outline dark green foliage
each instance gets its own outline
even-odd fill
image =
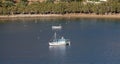
[[[34,3],[27,5],[29,4],[25,1],[27,0],[24,0],[18,3],[14,3],[11,1],[6,1],[4,2],[0,1],[0,15],[5,15],[20,14],[61,14],[76,13],[77,13],[94,14],[92,13],[97,14],[103,14],[101,15],[108,14],[119,14],[120,12],[120,4],[119,0],[113,1],[115,0],[110,0],[107,2],[105,2],[97,4],[93,4],[87,3],[89,4],[83,4],[81,1],[83,0],[63,0],[65,1],[60,0],[63,2],[54,3],[54,0],[49,0],[46,2],[41,3],[39,2],[32,2]]]
[[[99,0],[88,0],[91,1],[101,1]]]
[[[27,2],[29,0],[22,0],[23,2]]]

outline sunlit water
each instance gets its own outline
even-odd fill
[[[0,20],[0,64],[120,64],[120,20],[118,19],[86,19],[82,18],[78,19],[79,18],[73,19],[67,18],[69,19],[60,18],[56,19],[52,18],[41,18],[37,19],[35,18],[31,19],[27,18],[29,19],[16,19]],[[59,35],[63,36],[71,41],[71,45],[69,46],[49,46],[48,43],[51,39],[55,31],[55,30],[50,29],[52,28],[50,27],[54,25],[60,25],[63,27],[62,30],[56,31],[60,34]]]

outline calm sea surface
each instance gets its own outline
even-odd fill
[[[79,18],[73,19],[67,18],[69,19],[61,18],[56,19],[52,18],[39,18],[28,19],[30,18],[24,19],[16,19],[0,20],[0,64],[120,64],[120,19],[91,19]],[[59,35],[63,36],[71,41],[71,45],[69,46],[49,46],[48,43],[51,39],[55,31],[55,30],[50,29],[52,28],[50,27],[54,25],[62,25],[63,29],[57,31]]]

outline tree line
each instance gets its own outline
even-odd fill
[[[8,15],[23,14],[63,14],[76,13],[91,14],[105,15],[106,14],[119,14],[120,12],[120,1],[118,0],[110,0],[107,2],[97,3],[99,4],[80,2],[83,0],[79,1],[76,0],[72,1],[68,1],[66,0],[66,3],[65,0],[64,1],[55,3],[51,1],[45,2],[39,3],[41,2],[34,2],[30,4],[26,1],[22,1],[18,3],[14,3],[14,2],[9,0],[7,1],[3,1],[5,2],[0,1],[0,15]]]

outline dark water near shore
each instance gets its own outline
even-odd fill
[[[47,18],[37,19],[33,18],[35,19],[18,19],[0,20],[0,64],[120,64],[120,20],[118,19],[83,19],[85,18],[77,19],[63,19],[65,18],[57,19]],[[59,30],[59,35],[61,35],[71,40],[71,45],[69,46],[49,46],[48,43],[52,37],[54,33],[54,30],[51,29],[51,26],[54,25],[60,25],[58,24],[62,25],[63,29],[61,30]]]

